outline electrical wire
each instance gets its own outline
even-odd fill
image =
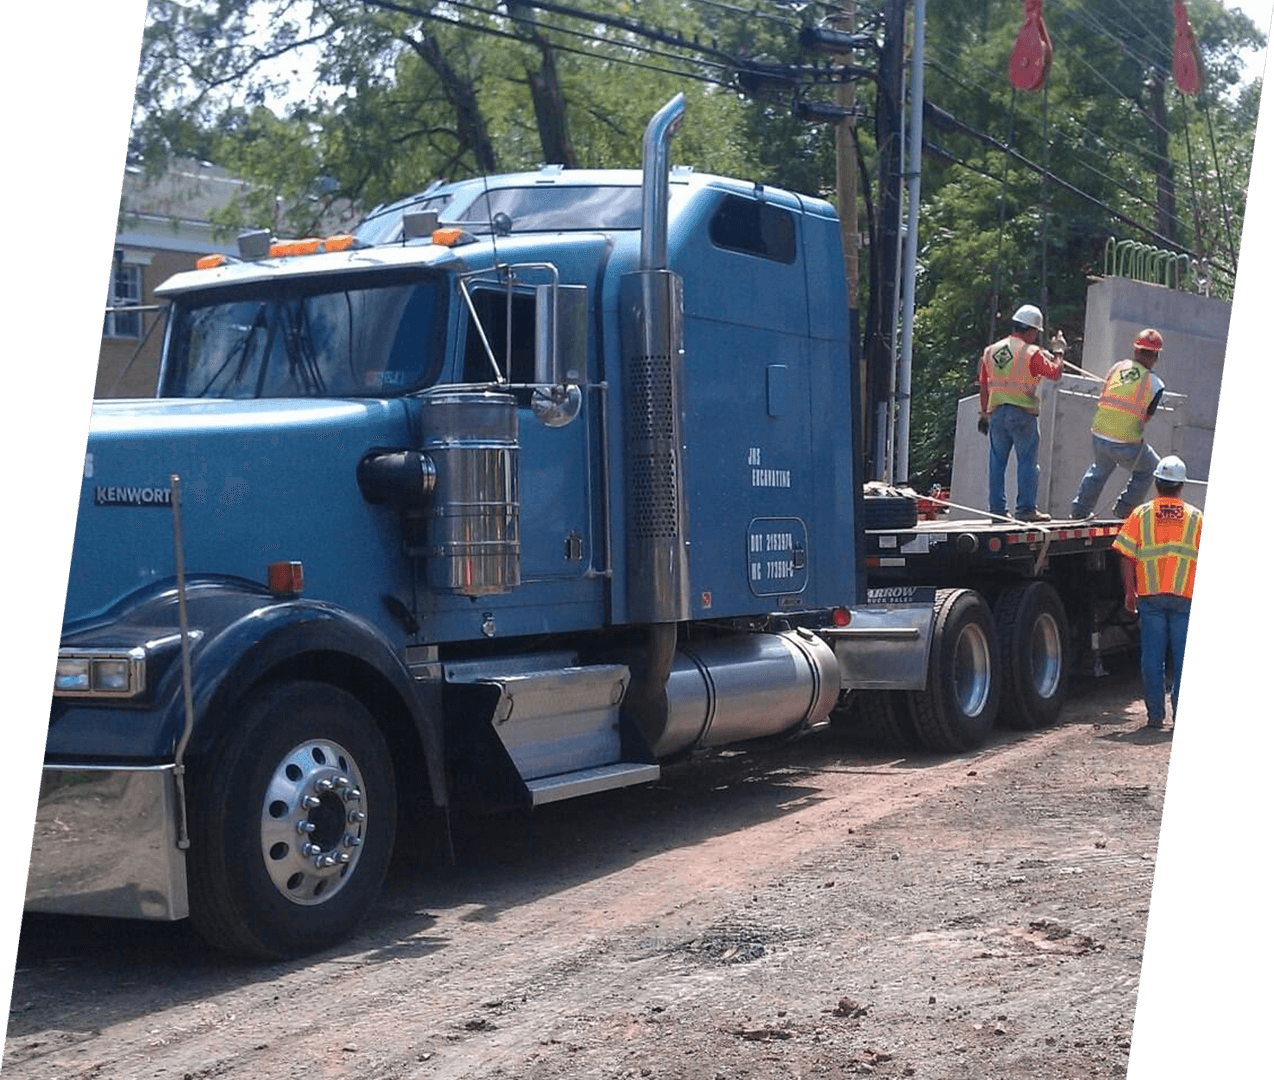
[[[981,83],[971,85],[939,61],[930,58],[925,63],[939,73],[967,90],[979,92],[987,102],[994,106],[998,105],[989,91]],[[1083,153],[1085,146],[1085,138],[1094,140],[1106,149],[1112,158],[1119,150],[1111,147],[1098,135],[1073,116],[1066,114],[1065,119],[1076,126],[1085,137],[1076,140],[1071,148],[1073,154],[1077,149]],[[1137,202],[1150,209],[1158,211],[1156,204],[1093,166],[1076,158],[1078,164],[1116,184],[1128,195]],[[1184,231],[1190,231],[1188,223],[1172,214],[1173,223]],[[1171,159],[1156,154],[1164,164],[1174,164]],[[1137,162],[1138,172],[1143,168],[1141,162]]]
[[[1096,131],[1071,114],[1063,115],[1084,133],[1085,137],[1094,141],[1100,145],[1111,155],[1127,153],[1127,148],[1123,146],[1112,146]],[[977,90],[987,102],[994,106],[997,105],[994,96],[984,83],[978,82],[971,85],[948,68],[936,67],[945,75],[969,90]],[[949,46],[945,55],[958,58],[956,62],[969,64],[978,68],[987,76],[999,82],[1003,73],[994,71],[975,59]],[[1172,159],[1160,154],[1152,148],[1145,148],[1145,154],[1163,164],[1170,164]],[[935,49],[929,49],[928,52],[944,50],[943,44],[939,43]],[[1120,90],[1119,95],[1121,99],[1127,100],[1127,96]],[[927,57],[927,64],[931,60]]]
[[[1152,68],[1165,75],[1171,75],[1171,49],[1165,46],[1162,55],[1168,57],[1166,62],[1156,59],[1154,44],[1158,39],[1159,31],[1152,30],[1143,22],[1144,36],[1129,31],[1127,27],[1118,24],[1112,29],[1103,24],[1099,16],[1088,8],[1071,8],[1065,0],[1056,0],[1062,17],[1073,24],[1080,25],[1092,31],[1097,35],[1113,43],[1123,55],[1135,61],[1144,68]],[[1143,44],[1149,55],[1130,44],[1130,39],[1136,40],[1139,46]],[[1107,12],[1107,18],[1113,17]]]
[[[451,0],[446,10],[471,12],[493,22],[481,24],[395,0],[363,0],[367,6],[440,23],[459,29],[526,43],[525,37],[493,24],[502,21],[531,25],[556,37],[565,35],[608,50],[603,58],[595,49],[575,48],[555,40],[552,48],[565,53],[737,90],[740,76],[783,81],[793,91],[864,76],[866,69],[854,69],[847,65],[763,64],[734,55],[721,48],[714,39],[709,43],[627,17],[589,10],[554,0],[520,0],[520,5],[569,20],[584,21],[591,31],[557,23],[546,25],[515,11],[510,3],[505,12],[467,0]],[[1122,53],[1152,69],[1164,70],[1155,60],[1141,55],[1092,12],[1061,5],[1063,18],[1116,44]],[[1181,247],[1147,227],[1137,223],[1089,192],[1054,175],[1051,170],[1014,151],[1010,154],[1040,175],[1042,181],[1055,180],[1068,191],[1131,226],[1173,246]],[[722,0],[689,0],[698,6],[746,19],[756,19],[797,30],[802,25],[790,15],[762,11],[759,1],[750,10]],[[1154,206],[1124,183],[1076,155],[1076,165],[1112,184],[1141,206]],[[997,104],[985,85],[970,82],[933,59],[926,62],[953,82]],[[1074,116],[1063,114],[1064,122],[1074,126],[1112,154],[1119,152]],[[1077,60],[1127,103],[1137,103],[1080,55]],[[959,130],[997,149],[1008,149],[985,133],[959,121]],[[882,18],[881,8],[858,4],[855,16],[868,15],[868,22]],[[1154,36],[1144,21],[1121,0],[1117,0],[1124,12],[1139,22],[1149,41]],[[597,31],[598,25],[622,31],[630,40],[618,41]],[[680,65],[669,67],[638,61],[633,53]],[[847,15],[844,4],[823,3],[822,9]],[[1146,122],[1166,133],[1167,129],[1138,107]],[[1146,153],[1169,165],[1172,160],[1151,150]],[[986,71],[985,65],[956,54]],[[1185,230],[1185,223],[1174,217],[1173,222]],[[1087,152],[1082,138],[1076,147]]]

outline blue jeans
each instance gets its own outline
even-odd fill
[[[1114,515],[1124,519],[1147,498],[1159,458],[1153,448],[1146,442],[1126,444],[1093,435],[1093,462],[1083,477],[1071,505],[1071,517],[1083,518],[1093,511],[1108,479],[1116,467],[1127,468],[1131,474],[1126,486],[1115,503]]]
[[[1148,721],[1161,723],[1165,716],[1165,660],[1170,651],[1173,674],[1171,692],[1174,723],[1176,719],[1191,601],[1171,594],[1139,597],[1137,602],[1140,630],[1141,671]]]
[[[1006,513],[1005,477],[1010,449],[1015,453],[1017,486],[1016,512],[1020,514],[1035,510],[1038,487],[1039,471],[1038,467],[1039,429],[1037,416],[1017,406],[1002,404],[995,408],[989,419],[989,483],[988,504],[991,512],[1002,515]]]

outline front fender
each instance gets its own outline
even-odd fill
[[[445,803],[441,713],[410,675],[400,649],[369,621],[331,604],[300,598],[279,599],[253,584],[234,581],[200,581],[187,589],[188,626],[191,632],[191,684],[195,723],[187,753],[196,754],[212,745],[237,700],[255,684],[311,660],[320,663],[307,677],[341,674],[351,692],[382,704],[388,700],[401,710],[424,752],[436,802]],[[179,651],[171,651],[144,699],[134,703],[103,704],[55,698],[45,759],[63,761],[106,760],[170,761],[186,724]],[[117,645],[172,635],[178,626],[176,590],[168,589],[144,599],[112,620],[64,639],[64,643]]]

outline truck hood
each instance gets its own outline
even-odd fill
[[[396,400],[154,400],[96,401],[90,423],[65,612],[67,629],[125,602],[131,594],[175,579],[173,475],[179,476],[183,550],[187,575],[238,576],[261,585],[270,562],[303,561],[307,595],[377,612],[377,623],[384,619],[377,589],[401,590],[393,583],[375,581],[375,568],[398,563],[387,555],[400,550],[401,534],[393,515],[365,503],[356,482],[357,461],[371,448],[411,445],[406,403]],[[352,560],[366,560],[372,573],[357,591],[350,586]]]

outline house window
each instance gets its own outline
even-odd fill
[[[141,267],[116,261],[113,265],[111,284],[107,299],[107,308],[141,304]],[[116,338],[140,338],[142,331],[141,313],[137,311],[108,311],[104,320],[103,337]]]

